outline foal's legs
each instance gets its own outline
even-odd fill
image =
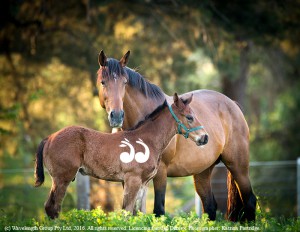
[[[52,185],[48,199],[45,204],[45,210],[48,216],[53,219],[58,217],[59,213],[61,209],[61,204],[63,199],[65,195],[66,190],[71,181],[73,180],[76,174],[77,170],[78,169],[73,169],[75,170],[69,170],[65,172],[60,174],[59,177],[55,176],[54,178],[52,175]]]
[[[134,212],[138,212],[139,211],[143,213],[146,213],[146,201],[147,185],[142,185],[142,186],[138,192],[136,201],[134,209]]]
[[[138,193],[138,194],[135,207],[136,211],[139,211],[143,213],[146,213],[146,201],[147,195],[148,185],[146,185],[142,187]]]
[[[158,170],[157,173],[153,179],[154,189],[155,196],[154,203],[154,208],[153,212],[157,217],[165,214],[165,198],[167,182],[167,169],[164,163],[160,161],[160,165]]]
[[[210,220],[215,220],[216,218],[216,214],[217,204],[212,191],[211,184],[211,174],[213,169],[215,165],[212,165],[211,167],[198,174],[194,175],[194,184],[197,192],[201,199],[204,211],[204,212],[208,214]]]
[[[122,208],[128,211],[129,211],[135,215],[136,214],[135,205],[137,198],[137,196],[142,186],[142,181],[140,177],[128,174],[126,174],[124,180],[124,190],[123,203]]]
[[[49,197],[46,203],[45,204],[45,210],[48,216],[52,219],[57,218],[61,209],[61,203],[65,195],[66,190],[70,182],[63,182],[56,180],[58,179],[53,179],[52,182],[52,186],[50,192]]]

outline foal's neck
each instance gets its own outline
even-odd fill
[[[168,108],[168,106],[165,106],[159,114],[153,119],[149,119],[145,124],[141,126],[142,132],[150,135],[151,140],[156,148],[157,149],[161,151],[167,146],[176,133],[176,122],[172,116]]]

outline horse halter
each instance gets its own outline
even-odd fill
[[[175,114],[171,106],[169,105],[168,104],[169,110],[170,112],[177,123],[178,125],[178,134],[182,134],[186,139],[189,137],[189,133],[194,131],[199,130],[204,128],[203,126],[193,127],[195,128],[190,128],[190,129],[185,126],[178,118]],[[182,132],[182,127],[185,131],[185,133]]]

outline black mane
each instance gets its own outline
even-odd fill
[[[108,77],[115,78],[112,73],[116,73],[117,76],[124,75],[126,71],[126,73],[128,77],[128,84],[132,87],[133,87],[137,89],[147,97],[158,100],[164,100],[165,98],[164,94],[161,89],[157,86],[148,82],[142,75],[132,69],[128,68],[129,67],[122,68],[118,60],[111,58],[110,57],[107,61],[106,65],[108,68],[108,72],[106,71],[107,69],[103,69],[103,76]]]
[[[161,89],[157,86],[148,82],[142,75],[135,71],[127,67],[126,66],[125,70],[129,78],[129,85],[138,89],[147,97],[154,98],[160,100],[166,99]]]
[[[146,116],[143,120],[139,122],[133,127],[127,130],[130,130],[128,131],[134,130],[141,126],[142,125],[147,121],[150,120],[152,120],[157,117],[157,116],[164,108],[168,106],[168,104],[166,100],[165,100],[163,104],[159,106],[151,113],[147,115]]]

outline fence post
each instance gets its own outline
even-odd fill
[[[297,216],[300,217],[300,157],[298,157],[297,162]]]
[[[202,215],[202,202],[199,196],[195,190],[195,209],[196,213],[200,218]]]
[[[77,209],[81,209],[90,210],[90,203],[89,199],[90,193],[90,187],[89,176],[84,176],[78,172],[76,176],[77,194]]]

